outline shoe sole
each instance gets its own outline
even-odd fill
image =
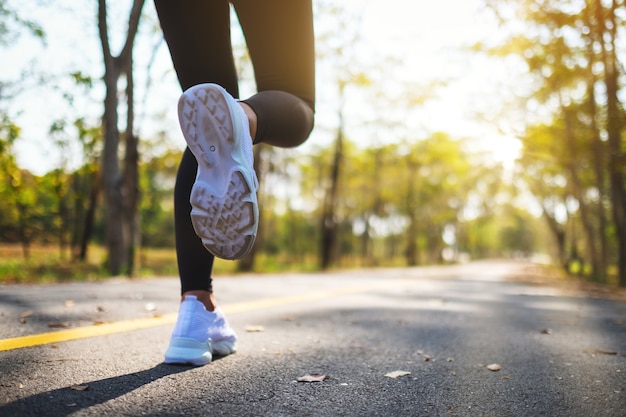
[[[190,88],[183,93],[178,104],[178,112],[181,129],[188,146],[198,162],[197,176],[190,195],[191,210],[191,219],[194,229],[208,251],[218,257],[231,260],[239,259],[245,256],[253,246],[256,237],[258,225],[258,208],[253,169],[246,167],[247,161],[242,148],[241,139],[241,112],[235,106],[239,106],[222,87],[214,84],[201,84]]]
[[[206,365],[212,361],[211,344],[210,339],[207,343],[203,343],[191,338],[177,337],[171,339],[170,344],[165,354],[165,358],[164,363],[171,364],[184,364],[198,366]]]
[[[214,356],[226,356],[232,354],[236,352],[236,342],[228,340],[223,340],[221,341],[212,343],[212,352]]]

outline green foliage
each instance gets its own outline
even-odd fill
[[[626,286],[626,252],[618,253],[610,249],[619,247],[620,235],[626,240],[626,222],[622,220],[623,204],[626,184],[622,184],[626,167],[624,132],[624,105],[616,102],[625,90],[617,91],[616,78],[623,75],[623,53],[615,50],[626,34],[623,29],[625,5],[621,2],[610,3],[592,0],[574,2],[525,0],[489,1],[486,3],[501,17],[503,26],[509,30],[510,37],[500,44],[486,49],[496,55],[514,54],[523,59],[535,81],[527,99],[531,111],[526,114],[527,126],[521,136],[524,146],[518,169],[518,176],[535,197],[543,211],[543,216],[553,236],[554,252],[565,270],[605,282],[614,264],[622,265],[621,276]],[[623,173],[615,176],[615,167]]]
[[[398,265],[442,262],[442,249],[447,247],[472,256],[496,256],[522,252],[527,255],[535,249],[530,230],[531,216],[519,210],[499,210],[493,196],[501,192],[501,172],[498,166],[479,165],[478,157],[467,150],[463,140],[455,140],[442,132],[411,142],[362,148],[349,141],[344,145],[345,172],[339,185],[338,206],[335,215],[338,227],[337,266]],[[300,151],[264,148],[262,154],[261,227],[255,271],[314,269],[319,243],[319,220],[331,155],[330,148],[321,147],[304,154]],[[21,197],[30,231],[30,244],[57,243],[65,236],[71,248],[72,257],[48,262],[25,261],[24,275],[19,277],[16,261],[2,264],[7,277],[16,282],[28,280],[27,275],[40,276],[66,274],[69,280],[74,275],[65,270],[73,265],[87,277],[99,277],[104,261],[76,262],[77,244],[84,224],[86,199],[95,183],[96,165],[87,164],[74,171],[53,170],[40,178],[18,170],[23,190]],[[160,251],[140,249],[137,262],[139,274],[176,274],[174,244],[172,195],[180,151],[168,150],[141,163],[141,193],[140,216],[143,247],[164,248]],[[7,199],[0,202],[0,215],[17,217],[18,209],[7,209]],[[232,263],[216,264],[222,274],[234,270]],[[444,241],[443,234],[448,229],[455,231],[453,241]],[[91,236],[91,243],[99,241],[100,225]],[[20,240],[5,233],[1,239],[6,242]],[[102,212],[97,210],[96,225],[102,224]],[[18,224],[17,219],[11,218],[1,224]],[[471,205],[474,215],[468,218],[466,212]],[[65,207],[66,215],[62,220],[60,207]],[[63,235],[63,229],[69,225],[69,235]]]
[[[21,33],[21,29],[25,29],[33,36],[42,40],[45,40],[45,33],[42,27],[38,23],[28,19],[25,19],[16,12],[14,7],[11,5],[9,0],[0,0],[0,45],[10,43]]]
[[[177,167],[181,156],[179,151],[168,150],[164,154],[156,156],[145,163],[141,164],[140,171],[140,178],[141,200],[140,204],[141,236],[142,245],[149,247],[161,248],[174,246],[173,191]]]

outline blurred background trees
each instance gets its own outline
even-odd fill
[[[521,0],[486,2],[500,16],[503,27],[509,28],[509,37],[498,45],[491,45],[490,52],[502,55],[515,54],[523,59],[533,77],[533,88],[520,104],[528,116],[527,124],[519,136],[524,145],[517,171],[541,206],[543,216],[556,244],[558,260],[564,269],[604,282],[611,268],[616,267],[619,284],[626,287],[626,116],[624,105],[624,50],[622,46],[626,36],[624,23],[626,8],[623,1],[582,0],[573,2]],[[510,28],[522,21],[524,30]]]
[[[261,230],[252,255],[241,262],[243,270],[413,265],[463,261],[476,258],[549,256],[566,271],[599,282],[626,283],[626,160],[624,98],[624,53],[626,6],[619,0],[538,1],[534,0],[485,0],[484,7],[500,19],[501,31],[466,53],[511,60],[527,70],[528,82],[522,94],[510,94],[493,124],[505,126],[523,144],[513,166],[500,162],[476,145],[475,137],[445,131],[414,128],[413,117],[449,85],[445,76],[419,84],[402,78],[405,51],[375,57],[362,53],[369,47],[360,32],[362,17],[355,5],[318,0],[316,30],[318,43],[318,117],[314,139],[301,148],[287,150],[258,146],[255,151],[260,183]],[[108,273],[133,275],[142,260],[135,248],[173,248],[173,188],[182,146],[173,140],[171,130],[158,124],[170,120],[149,104],[160,99],[149,92],[162,80],[172,81],[171,68],[161,70],[151,67],[163,44],[152,8],[142,9],[143,1],[108,6],[96,1],[84,26],[93,31],[89,42],[100,42],[107,66],[77,68],[64,74],[52,73],[43,65],[26,69],[15,77],[0,80],[0,243],[19,245],[25,258],[33,245],[56,246],[61,259],[85,263],[90,246],[106,247]],[[50,122],[44,141],[59,152],[54,168],[38,174],[19,166],[19,144],[23,137],[20,115],[13,110],[26,90],[61,96],[68,107]],[[19,36],[46,40],[44,31],[16,1],[0,0],[0,48],[6,48]],[[244,92],[253,90],[251,69],[242,36],[232,33]],[[107,17],[114,24],[126,29],[113,31],[105,25]],[[114,57],[110,51],[119,45],[120,56]],[[70,7],[57,13],[79,13]],[[118,91],[121,75],[127,83]],[[105,96],[109,100],[102,118]]]

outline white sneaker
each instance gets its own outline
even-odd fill
[[[187,364],[199,366],[209,364],[214,356],[224,356],[236,352],[236,335],[234,331],[229,325],[222,311],[218,308],[213,312],[207,311],[203,303],[199,302],[195,296],[187,295],[179,308],[178,318],[173,331],[169,346],[165,353],[165,363]]]
[[[179,99],[178,108],[179,121],[185,140],[198,162],[198,170],[196,180],[191,192],[190,201],[192,206],[191,219],[196,232],[209,252],[218,257],[233,260],[242,258],[248,253],[254,244],[258,227],[257,179],[253,166],[252,141],[249,130],[249,123],[244,111],[235,99],[217,84],[200,84],[187,89]]]

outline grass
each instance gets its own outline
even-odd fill
[[[72,259],[69,253],[61,256],[58,246],[34,246],[29,249],[29,257],[25,257],[20,246],[4,244],[0,246],[0,284],[27,284],[103,280],[111,277],[106,267],[106,252],[105,248],[93,245],[89,248],[88,259],[83,262]],[[142,248],[137,253],[134,276],[139,278],[144,277],[170,277],[178,275],[175,249]],[[317,269],[317,262],[315,257],[302,257],[295,259],[284,256],[270,256],[259,254],[255,260],[255,272],[263,273],[296,271],[300,272],[313,271]],[[222,276],[231,275],[238,273],[239,263],[231,261],[216,259],[214,264],[216,273]]]
[[[80,262],[72,261],[60,255],[57,250],[41,247],[32,248],[27,259],[21,253],[17,254],[12,250],[3,245],[0,249],[0,283],[17,283],[21,284],[78,281],[96,280],[106,276],[104,267],[96,262]]]
[[[28,284],[103,280],[111,277],[106,267],[106,249],[95,245],[90,246],[88,259],[84,262],[73,260],[68,252],[62,257],[57,246],[31,246],[29,257],[25,258],[20,245],[0,244],[0,284]],[[170,249],[142,248],[137,252],[134,277],[178,277],[175,249]],[[255,259],[254,273],[299,272],[313,272],[318,271],[317,257],[313,255],[295,257],[283,254],[270,256],[259,252]],[[337,267],[343,269],[366,267],[382,267],[405,266],[404,259],[387,260],[382,264],[371,265],[371,261],[356,257],[343,257]],[[549,276],[552,282],[585,282],[583,278],[565,274],[561,268],[536,266],[532,275],[536,274],[543,279]],[[240,263],[216,258],[213,270],[220,276],[237,275]],[[613,288],[617,287],[616,272],[613,268],[604,286]]]
[[[0,283],[7,284],[22,284],[85,281],[92,281],[111,278],[106,266],[106,252],[104,248],[93,245],[89,248],[87,261],[73,260],[69,253],[61,254],[57,246],[34,246],[29,249],[29,257],[25,257],[19,245],[6,245],[0,245]],[[154,276],[176,276],[177,272],[175,253],[173,249],[142,249],[137,257],[135,275],[139,277]]]
[[[106,267],[106,248],[94,245],[89,246],[88,259],[83,262],[73,260],[69,252],[61,256],[58,246],[32,246],[26,259],[19,245],[0,244],[0,284],[27,284],[103,280],[111,277]],[[175,250],[171,248],[164,249],[148,248],[141,248],[136,256],[134,277],[169,277],[178,276]],[[313,272],[319,270],[317,257],[313,255],[294,256],[285,254],[273,255],[258,253],[255,259],[254,273],[299,272]],[[214,266],[214,271],[222,277],[239,273],[240,263],[216,258]],[[337,267],[344,269],[371,266],[383,266],[402,265],[401,259],[385,265],[373,265],[368,261],[360,258],[344,257]]]

